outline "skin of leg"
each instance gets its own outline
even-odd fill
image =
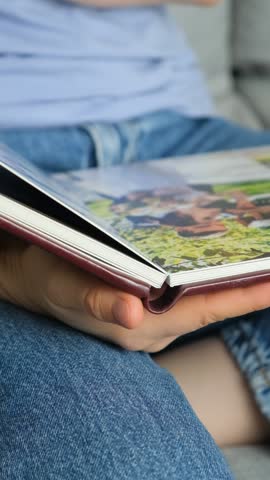
[[[217,336],[211,336],[160,353],[153,356],[154,361],[164,368],[168,369],[181,387],[197,415],[219,446],[238,445],[262,443],[270,439],[270,424],[262,415],[256,405],[252,394],[241,372],[222,340]]]

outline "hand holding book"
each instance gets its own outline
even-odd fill
[[[35,312],[51,316],[63,321],[68,324],[83,331],[89,332],[89,323],[92,317],[100,321],[119,324],[126,328],[134,328],[143,320],[143,308],[140,299],[129,294],[118,290],[108,285],[94,276],[61,259],[57,256],[49,253],[42,249],[33,245],[29,245],[13,236],[0,231],[0,299],[14,303]]]
[[[262,309],[270,306],[270,283],[186,297],[180,301],[169,311],[160,315],[156,315],[143,309],[141,301],[136,297],[113,288],[100,280],[52,254],[32,245],[27,246],[18,240],[17,244],[12,242],[12,248],[5,247],[6,241],[0,241],[0,298],[36,312],[56,318],[73,327],[131,350],[141,350],[149,352],[158,352],[180,336],[212,323]]]
[[[184,335],[216,322],[243,315],[266,308],[270,306],[270,282],[247,287],[243,287],[231,289],[210,293],[184,297],[175,304],[173,308],[162,314],[158,315],[152,313],[145,309],[143,321],[135,328],[128,330],[116,325],[111,325],[99,322],[93,323],[90,328],[92,334],[100,337],[117,344],[126,349],[136,351],[144,351],[150,353],[157,353],[165,348],[180,336]]]
[[[270,249],[270,147],[240,151],[151,162],[147,165],[135,164],[107,169],[91,169],[54,175],[44,172],[4,147],[0,149],[0,228],[21,238],[25,241],[0,242],[3,253],[0,277],[0,298],[8,300],[30,309],[57,318],[74,327],[132,350],[159,351],[177,337],[211,323],[268,307],[270,303]]]
[[[161,313],[171,308],[181,297],[229,288],[235,288],[269,280],[270,276],[270,253],[269,249],[270,229],[270,147],[233,152],[158,161],[151,161],[148,165],[134,164],[106,169],[89,169],[61,174],[48,174],[4,147],[0,148],[0,228],[65,259],[115,288],[122,290],[143,300],[143,304],[151,313]]]

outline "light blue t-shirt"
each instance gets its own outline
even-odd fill
[[[0,128],[70,125],[97,122],[114,122],[163,109],[175,109],[186,115],[197,116],[210,115],[211,103],[195,58],[182,35],[170,19],[164,7],[152,7],[109,9],[82,7],[63,0],[11,0],[0,3]]]

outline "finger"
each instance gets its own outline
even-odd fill
[[[222,320],[239,316],[266,308],[270,306],[270,283],[266,283],[258,285],[242,288],[238,288],[212,293],[187,297],[183,297],[172,309],[161,316],[154,319],[152,314],[147,313],[145,317],[145,322],[151,324],[155,321],[155,327],[160,337],[179,336],[193,331]]]
[[[202,315],[200,321],[201,326],[204,326],[204,323],[208,324],[230,318],[236,317],[264,309],[270,306],[270,282],[248,287],[237,288],[218,292],[212,295],[210,294],[206,295],[202,302],[205,307],[206,316]]]
[[[108,286],[101,282],[96,282],[94,286],[92,286],[89,292],[86,296],[85,301],[87,311],[96,318],[105,322],[115,323],[128,329],[135,329],[142,323],[144,316],[143,306],[141,300],[129,294],[116,290],[109,286]]]
[[[124,292],[117,290],[103,282],[97,278],[82,271],[64,262],[58,262],[50,274],[47,290],[47,299],[51,308],[55,306],[78,311],[89,314],[89,318],[93,317],[104,322],[115,323],[130,329],[136,327],[142,322],[144,313],[142,303],[140,299]]]

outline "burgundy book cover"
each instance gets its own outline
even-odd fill
[[[28,242],[35,244],[71,262],[77,266],[97,276],[113,286],[123,290],[142,299],[145,307],[152,313],[163,313],[173,307],[180,298],[185,295],[190,295],[201,294],[228,288],[243,287],[260,282],[270,281],[270,271],[259,272],[208,282],[182,286],[170,287],[166,284],[160,289],[156,289],[146,284],[133,279],[118,272],[113,268],[107,266],[103,266],[84,255],[67,246],[46,237],[39,233],[26,228],[6,218],[0,217],[0,228],[23,239]]]

